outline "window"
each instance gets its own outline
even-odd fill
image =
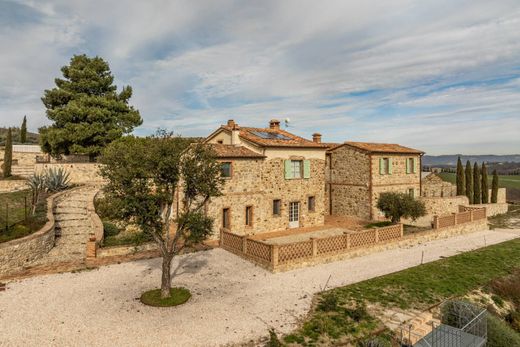
[[[280,214],[281,216],[281,200],[277,199],[273,200],[273,215],[279,216]]]
[[[415,192],[413,188],[409,188],[411,189],[408,189],[408,193],[410,197],[411,196],[413,199],[415,195]]]
[[[221,165],[221,176],[224,178],[231,178],[232,172],[232,167],[231,162],[222,162]]]
[[[301,178],[302,176],[302,161],[300,160],[291,160],[291,177],[294,178]]]
[[[228,208],[224,208],[222,211],[222,227],[228,229],[230,228],[230,209]]]
[[[246,209],[245,214],[246,212],[245,218],[245,222],[246,226],[252,226],[253,222],[253,207],[251,206],[247,206]]]
[[[315,197],[313,196],[309,196],[308,199],[308,211],[310,212],[314,212],[315,210]]]
[[[391,172],[391,162],[390,158],[380,158],[380,174],[384,175],[385,174],[390,174]]]
[[[415,165],[415,158],[407,158],[406,167],[406,172],[407,174],[414,173],[416,172]]]
[[[217,143],[219,144],[223,144],[223,140],[218,140]]]

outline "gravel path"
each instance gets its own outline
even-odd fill
[[[0,292],[0,346],[213,346],[243,342],[266,335],[271,326],[284,333],[294,329],[298,319],[304,316],[310,307],[312,295],[321,290],[330,275],[329,288],[344,285],[418,265],[421,258],[421,252],[425,250],[425,261],[430,261],[480,247],[500,242],[520,236],[520,232],[504,231],[483,231],[464,236],[430,242],[409,248],[395,249],[352,259],[276,274],[270,273],[221,249],[196,253],[180,257],[173,262],[176,273],[173,284],[188,287],[194,296],[184,305],[173,308],[153,308],[142,305],[137,299],[141,292],[157,286],[160,280],[160,259],[155,259],[108,266],[90,271],[42,276],[9,283],[5,292]]]

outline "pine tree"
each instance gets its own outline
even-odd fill
[[[482,177],[481,181],[482,197],[482,203],[486,204],[489,203],[489,196],[488,179],[487,168],[485,163],[483,161],[482,168]]]
[[[466,164],[465,173],[466,194],[467,198],[468,197],[470,205],[473,201],[473,177],[471,164],[468,159]]]
[[[10,127],[8,130],[6,141],[5,144],[4,158],[3,171],[3,178],[7,178],[11,176],[12,158],[12,132]]]
[[[474,163],[473,174],[473,182],[474,186],[473,193],[473,203],[476,204],[480,204],[481,202],[481,186],[480,169],[477,163],[477,162]]]
[[[27,139],[27,121],[26,116],[24,116],[22,124],[20,130],[20,142],[23,143],[21,144],[26,143]]]
[[[459,156],[457,163],[457,173],[456,177],[457,195],[465,195],[465,181],[464,170],[463,165],[461,161],[461,159]]]
[[[498,175],[496,169],[493,172],[492,186],[491,203],[497,203],[498,197],[499,180]]]
[[[117,93],[117,86],[113,84],[114,78],[107,63],[100,57],[88,57],[84,55],[74,55],[71,60],[69,65],[62,67],[63,79],[59,78],[55,79],[56,87],[50,90],[45,90],[42,100],[46,108],[46,115],[54,124],[40,129],[40,141],[43,151],[57,157],[62,155],[75,154],[89,155],[92,160],[110,143],[126,134],[130,133],[134,128],[143,122],[138,111],[128,103],[132,95],[132,90],[130,86],[123,87],[121,92]]]

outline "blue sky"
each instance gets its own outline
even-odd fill
[[[511,154],[520,152],[520,2],[516,0],[477,0],[309,1],[303,0],[221,1],[12,1],[0,0],[0,112],[1,126],[18,125],[24,113],[28,116],[30,128],[34,130],[48,122],[40,99],[44,89],[52,88],[54,79],[73,54],[99,55],[109,62],[119,87],[130,84],[135,91],[131,103],[140,110],[144,123],[135,133],[145,135],[163,127],[188,136],[204,136],[231,117],[243,125],[265,126],[270,118],[290,119],[290,130],[307,138],[315,131],[322,132],[324,142],[359,141],[394,142],[419,148],[430,154]]]

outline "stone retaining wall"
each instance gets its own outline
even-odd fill
[[[0,180],[0,193],[5,193],[23,190],[29,188],[25,180]]]
[[[109,257],[129,255],[141,252],[147,251],[158,250],[158,246],[155,242],[146,243],[141,245],[133,246],[118,246],[99,248],[97,249],[96,258],[100,258]]]
[[[69,173],[70,182],[73,184],[80,184],[91,183],[104,182],[103,178],[99,175],[99,169],[101,165],[96,163],[36,163],[35,166],[35,172],[37,173],[42,172],[50,168],[59,169],[57,168],[62,168]]]
[[[508,210],[509,205],[506,203],[496,203],[492,204],[490,203],[488,204],[481,204],[469,205],[469,207],[474,208],[485,208],[486,210],[486,215],[487,217],[491,217],[500,214],[506,213]]]
[[[54,247],[55,237],[55,222],[53,213],[53,209],[57,198],[66,192],[66,191],[51,195],[47,200],[47,223],[40,230],[22,238],[17,239],[2,243],[0,243],[0,275],[4,275],[10,273],[15,272],[46,254]]]

